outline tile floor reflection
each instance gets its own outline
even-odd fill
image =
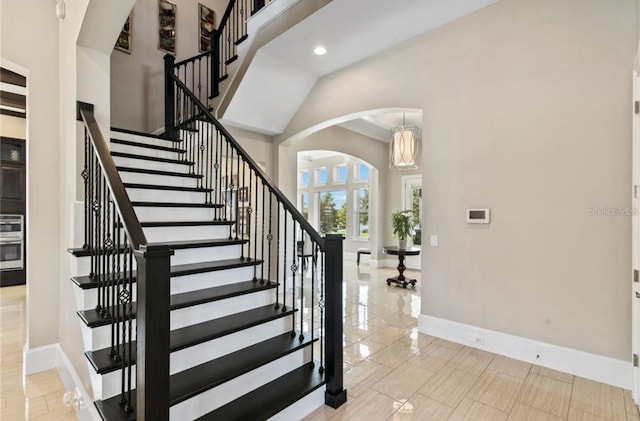
[[[339,420],[394,421],[427,420],[583,420],[640,421],[640,416],[627,391],[417,333],[416,321],[420,311],[419,281],[417,290],[386,286],[385,279],[395,273],[393,269],[371,270],[366,262],[359,268],[345,260],[344,365],[348,402],[337,410],[323,406],[307,417],[305,421]],[[54,369],[22,379],[22,347],[24,342],[26,309],[24,287],[0,288],[0,421],[35,420],[76,420],[74,410],[62,406],[63,385]],[[420,273],[412,273],[413,277],[420,279]]]
[[[65,390],[56,370],[50,370],[31,375],[24,378],[22,374],[23,358],[22,350],[25,341],[26,321],[26,299],[24,286],[0,288],[0,421],[19,421],[23,420],[42,421],[69,421],[77,419],[74,408],[62,406],[62,397]]]
[[[337,410],[324,406],[306,417],[304,421],[345,420],[383,421],[438,420],[525,420],[529,421],[578,420],[640,421],[638,410],[631,400],[631,392],[421,334],[417,330],[417,317],[420,312],[420,273],[407,271],[419,281],[417,290],[385,285],[386,278],[395,274],[393,269],[372,270],[363,258],[360,268],[345,260],[344,367],[345,384],[348,392],[348,402]]]

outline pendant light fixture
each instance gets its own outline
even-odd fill
[[[418,169],[418,128],[412,125],[406,125],[405,116],[403,112],[403,124],[390,130],[391,134],[390,147],[390,168],[403,170]]]

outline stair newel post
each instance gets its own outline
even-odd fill
[[[172,139],[177,139],[175,128],[175,85],[173,79],[169,76],[174,73],[175,56],[167,53],[164,57],[164,63],[165,95],[165,134]]]
[[[343,386],[343,292],[342,288],[343,282],[343,240],[341,234],[328,234],[325,238],[325,269],[326,309],[326,340],[325,344],[326,350],[326,371],[327,385],[325,395],[325,403],[335,409],[347,401],[346,391]]]
[[[167,245],[142,245],[135,253],[137,264],[137,345],[136,384],[137,406],[136,417],[137,421],[169,421],[169,391],[170,315],[170,257],[172,253]]]

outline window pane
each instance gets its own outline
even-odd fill
[[[327,172],[326,168],[320,168],[316,170],[315,184],[318,185],[326,185],[327,183]]]
[[[308,170],[304,170],[300,172],[299,179],[299,186],[303,187],[307,187],[309,184],[309,172]]]
[[[357,179],[360,181],[368,181],[370,176],[370,171],[369,167],[363,164],[357,164]]]
[[[306,219],[308,219],[309,214],[308,203],[309,194],[306,192],[300,195],[300,199],[299,208],[301,212]]]
[[[360,237],[369,237],[369,190],[368,188],[362,188],[357,190],[357,235]]]
[[[334,183],[338,183],[342,184],[346,183],[347,179],[347,167],[344,165],[340,165],[335,167],[334,176]]]
[[[346,234],[346,191],[342,190],[343,191],[328,191],[319,193],[319,217],[320,225],[319,230],[322,234],[333,233]]]

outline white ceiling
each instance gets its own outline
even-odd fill
[[[281,134],[293,116],[319,78],[397,45],[416,36],[494,3],[498,0],[334,0],[260,49],[250,66],[223,117],[223,122],[269,134]],[[323,56],[313,55],[313,49],[319,45],[324,46],[328,52]],[[261,100],[255,99],[258,91]]]

